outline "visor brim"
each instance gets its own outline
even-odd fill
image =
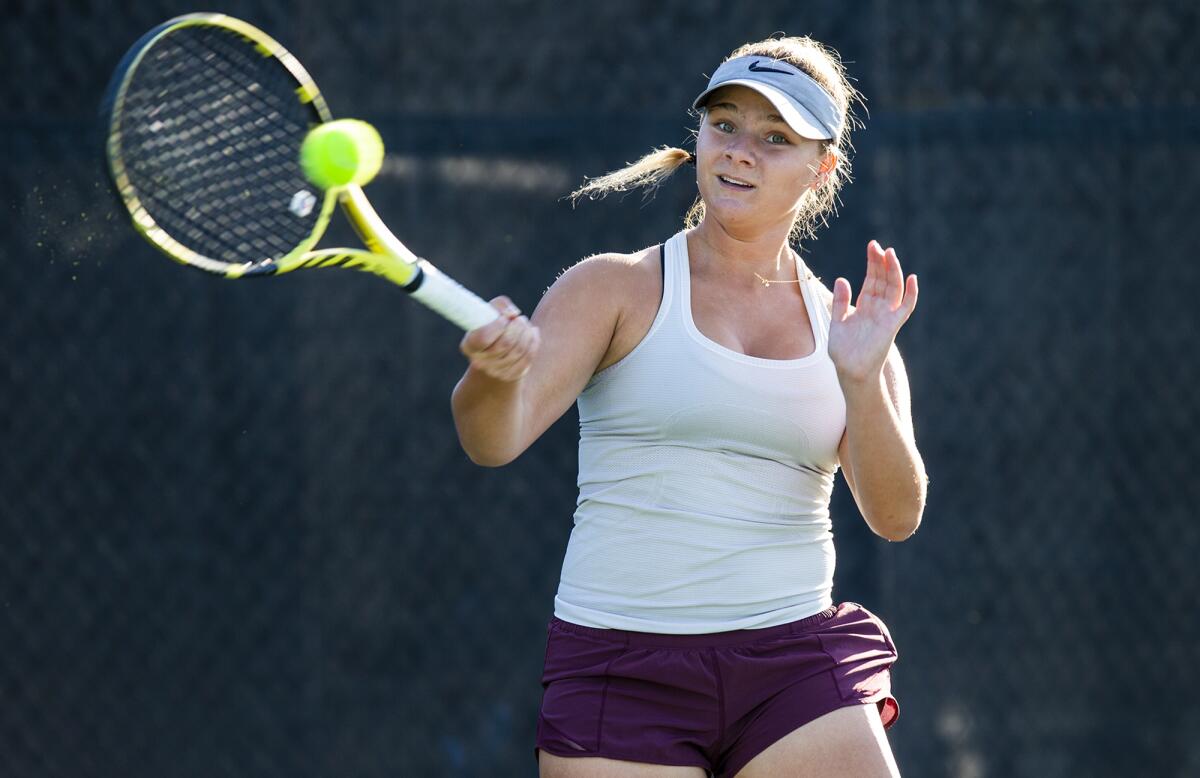
[[[761,82],[745,79],[732,79],[715,85],[701,93],[693,103],[693,109],[698,110],[704,106],[708,98],[716,91],[726,86],[739,85],[752,89],[762,95],[773,105],[790,128],[803,138],[814,140],[831,140],[833,137],[828,130],[824,129],[810,111],[778,89]]]

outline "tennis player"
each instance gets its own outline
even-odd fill
[[[662,244],[631,254],[601,254],[580,262],[557,278],[529,321],[504,297],[494,301],[503,317],[466,335],[460,346],[470,363],[452,398],[461,445],[476,463],[497,467],[515,459],[576,401],[580,420],[578,503],[549,629],[535,754],[544,778],[895,776],[899,773],[884,731],[899,714],[889,681],[896,650],[884,624],[859,604],[833,602],[834,546],[828,505],[839,466],[871,530],[892,542],[909,538],[921,521],[927,480],[914,437],[906,372],[893,340],[916,306],[917,280],[903,275],[895,250],[869,242],[865,280],[853,307],[847,279],[825,288],[791,247],[824,222],[849,171],[847,152],[855,94],[836,53],[809,38],[780,38],[744,45],[718,67],[694,104],[701,117],[694,155],[682,149],[659,149],[623,170],[589,181],[577,194],[588,197],[655,183],[692,162],[700,194],[683,230]]]

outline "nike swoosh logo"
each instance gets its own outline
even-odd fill
[[[755,72],[767,72],[789,75],[793,75],[795,74],[789,71],[760,66],[760,61],[754,61],[749,66],[749,70]]]

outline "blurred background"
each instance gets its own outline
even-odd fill
[[[903,715],[889,736],[905,776],[1200,776],[1200,673],[1197,347],[1200,277],[1192,233],[1200,200],[1200,6],[1193,2],[898,0],[726,3],[713,0],[577,3],[532,0],[326,3],[253,0],[196,6],[167,1],[32,0],[5,3],[0,31],[2,188],[0,227],[0,775],[13,776],[535,776],[532,747],[547,623],[574,507],[577,424],[572,410],[516,463],[496,471],[473,467],[457,446],[447,399],[464,366],[455,329],[374,277],[345,272],[304,273],[264,282],[229,283],[173,265],[135,235],[107,189],[96,110],[109,73],[140,33],[182,11],[221,10],[261,26],[300,57],[336,113],[377,123],[390,153],[368,195],[403,240],[485,297],[506,293],[528,312],[562,269],[596,251],[636,251],[676,232],[696,189],[685,173],[649,200],[636,195],[571,207],[564,194],[660,144],[686,145],[693,122],[686,109],[720,59],[737,45],[776,33],[809,34],[839,49],[869,102],[840,216],[803,251],[819,276],[861,278],[869,238],[893,246],[922,284],[920,307],[898,339],[909,368],[918,438],[932,481],[922,530],[896,546],[872,537],[840,483],[834,507],[840,559],[835,597],[864,603],[888,622],[902,654],[894,676]],[[339,225],[325,245],[353,240]]]

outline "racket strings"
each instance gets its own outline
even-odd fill
[[[237,45],[227,52],[217,48],[205,49],[195,45],[195,41],[185,37],[180,41],[223,76],[206,90],[197,90],[204,114],[216,114],[222,128],[208,142],[216,149],[193,166],[199,172],[180,181],[184,189],[196,187],[208,178],[208,184],[197,189],[199,213],[189,211],[188,218],[212,218],[226,231],[232,231],[244,239],[253,234],[242,219],[228,220],[229,211],[221,206],[205,211],[204,205],[210,203],[225,206],[221,196],[231,183],[222,177],[214,179],[205,171],[208,163],[219,163],[229,147],[230,139],[238,135],[250,135],[233,144],[233,150],[252,154],[262,165],[249,183],[270,188],[289,197],[295,190],[291,182],[284,182],[274,175],[274,165],[286,165],[294,160],[294,155],[281,152],[284,148],[294,153],[295,146],[281,146],[276,134],[281,132],[302,138],[308,123],[287,122],[279,110],[295,106],[295,98],[285,101],[271,85],[264,89],[257,80],[247,84],[238,82],[263,61],[276,65],[275,60],[265,60],[255,52],[251,52],[257,60],[245,61],[248,46]],[[263,229],[262,240],[273,246],[279,255],[290,250],[296,242],[283,239],[291,220],[280,220],[273,211],[266,211],[256,226]],[[294,81],[278,66],[254,75],[274,76],[282,81],[283,91],[294,90]],[[249,188],[239,194],[244,197],[253,194]],[[253,130],[248,133],[238,131],[247,125]]]
[[[149,216],[172,238],[203,257],[234,265],[283,257],[311,235],[319,216],[319,207],[294,208],[296,193],[311,189],[299,170],[298,149],[316,112],[298,99],[296,78],[275,57],[262,55],[252,43],[233,31],[211,26],[190,26],[167,33],[146,52],[126,88],[121,125],[121,152],[132,186]]]

